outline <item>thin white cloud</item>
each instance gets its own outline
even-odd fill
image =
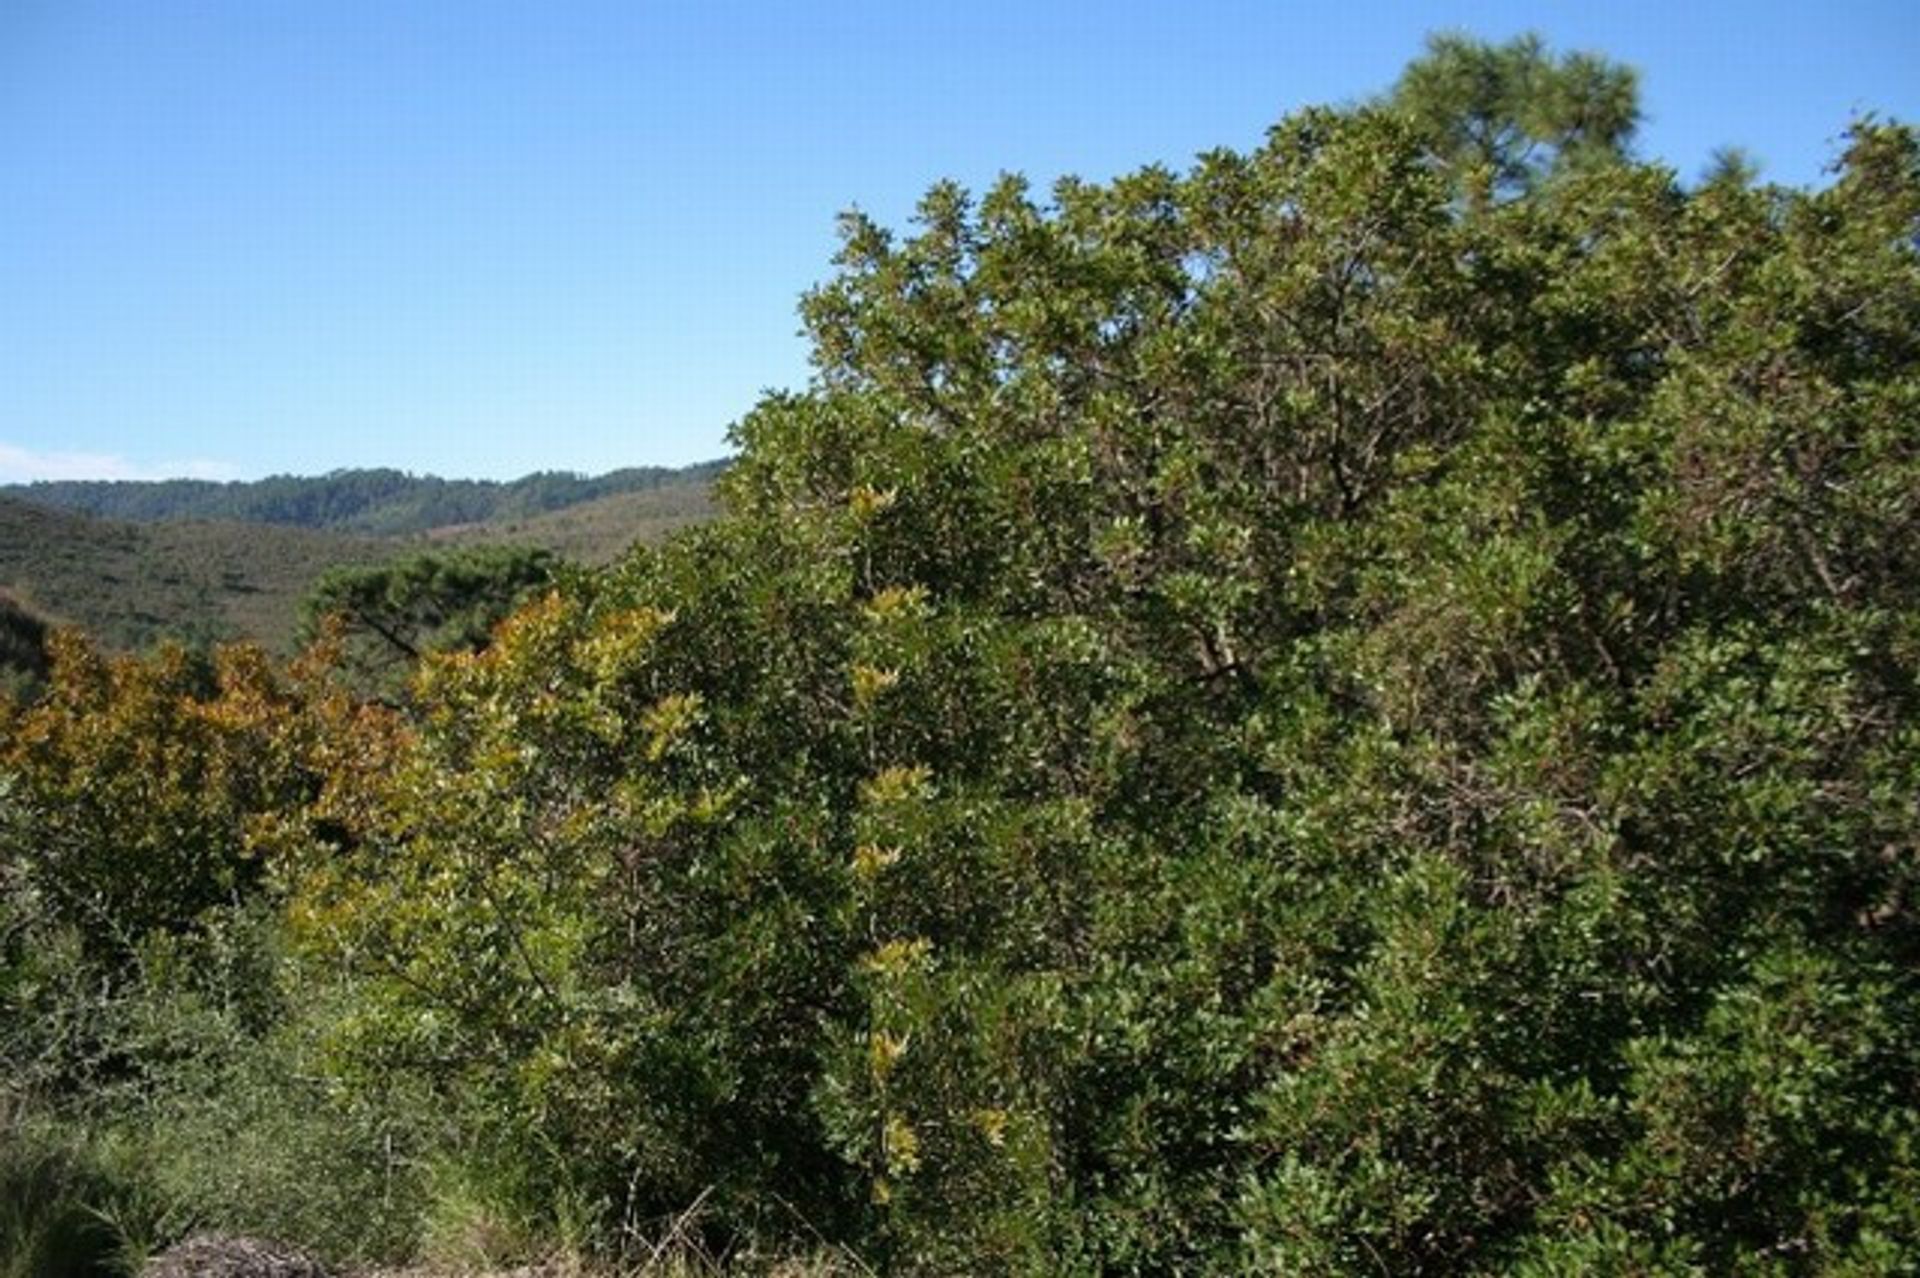
[[[237,478],[237,469],[226,463],[201,459],[147,464],[135,462],[121,455],[78,451],[38,451],[0,442],[0,483],[27,483],[46,480],[154,480],[170,478],[188,478],[222,480]]]

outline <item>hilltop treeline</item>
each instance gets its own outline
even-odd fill
[[[58,636],[48,694],[7,714],[0,756],[0,1077],[13,1105],[0,1189],[39,1177],[39,1238],[113,1219],[124,1241],[213,1222],[356,1256],[419,1253],[495,1262],[549,1248],[644,1258],[663,1236],[750,1264],[794,1253],[910,1273],[1896,1273],[1920,1250],[1920,142],[1905,126],[1859,122],[1823,190],[1776,190],[1729,170],[1693,186],[1631,156],[1632,78],[1609,62],[1443,41],[1386,102],[1290,115],[1259,149],[1095,183],[931,190],[906,235],[850,216],[836,275],[804,302],[819,375],[808,391],[770,397],[739,426],[720,520],[543,593],[474,651],[430,656],[391,704],[357,700],[332,673],[333,639],[285,670],[244,649],[109,662]]]
[[[195,519],[256,522],[381,535],[400,535],[465,524],[522,519],[618,494],[684,486],[695,504],[725,463],[711,462],[683,468],[635,467],[590,477],[567,472],[537,472],[511,481],[453,480],[386,469],[346,469],[319,476],[275,476],[255,481],[45,481],[0,489],[24,500],[107,518],[134,521]]]

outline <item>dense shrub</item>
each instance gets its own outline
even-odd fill
[[[402,1096],[349,1096],[324,1080],[315,1027],[342,994],[294,969],[286,956],[274,866],[308,850],[348,846],[366,820],[372,785],[404,738],[392,715],[354,702],[332,685],[324,649],[285,672],[251,649],[224,649],[208,660],[175,647],[143,658],[104,658],[73,633],[56,634],[47,691],[30,706],[0,709],[0,1118],[0,1210],[20,1215],[0,1258],[23,1274],[108,1272],[205,1220],[296,1232],[336,1255],[390,1253],[409,1244],[419,1209],[418,1177],[396,1162],[420,1145]]]
[[[1259,151],[1057,192],[1041,207],[1011,178],[978,201],[938,187],[908,240],[850,220],[840,275],[806,303],[821,372],[811,392],[771,399],[741,425],[726,520],[523,612],[484,655],[429,663],[420,751],[394,795],[395,826],[307,881],[302,936],[360,965],[370,1002],[340,1042],[365,1069],[423,1070],[497,1132],[496,1149],[608,1227],[715,1191],[717,1230],[800,1229],[783,1207],[899,1269],[1453,1271],[1514,1267],[1882,1268],[1915,1243],[1915,705],[1919,174],[1911,133],[1863,125],[1833,186],[1811,196],[1721,183],[1688,192],[1658,167],[1588,161],[1470,206],[1397,113],[1301,114]]]

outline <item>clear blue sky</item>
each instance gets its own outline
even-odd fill
[[[1815,183],[1851,113],[1866,109],[1920,121],[1920,9],[1912,2],[1319,3],[800,3],[343,0],[0,0],[0,479],[197,473],[242,477],[377,464],[465,477],[692,461],[723,453],[725,429],[767,388],[803,385],[808,371],[793,304],[829,268],[835,211],[856,204],[897,225],[927,183],[948,175],[978,187],[1002,169],[1103,178],[1153,160],[1180,164],[1211,145],[1250,146],[1288,108],[1382,90],[1434,28],[1460,28],[1494,39],[1537,28],[1556,48],[1598,49],[1641,68],[1649,120],[1640,149],[1693,174],[1716,144],[1747,145],[1776,181]]]

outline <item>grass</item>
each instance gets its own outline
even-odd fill
[[[0,1278],[99,1278],[136,1273],[143,1251],[134,1241],[143,1231],[131,1218],[142,1213],[137,1188],[114,1172],[93,1146],[67,1128],[27,1115],[0,1097]]]

